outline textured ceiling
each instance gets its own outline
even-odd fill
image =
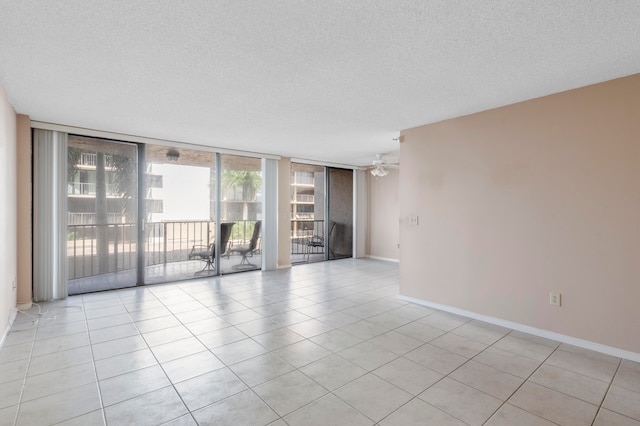
[[[27,114],[35,120],[148,137],[356,165],[370,164],[375,155],[399,149],[395,140],[400,130],[640,72],[640,0],[561,0],[403,1],[381,0],[262,1],[166,0],[145,1],[117,0],[0,0],[0,80],[17,112]]]

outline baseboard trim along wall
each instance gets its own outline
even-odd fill
[[[377,256],[368,255],[365,257],[376,260],[387,261],[392,262],[399,263],[399,259],[390,258]]]
[[[474,319],[534,335],[540,337],[546,338],[586,349],[637,362],[640,362],[640,354],[633,352],[565,335],[505,320],[498,318],[487,316],[445,305],[443,305],[403,295],[398,295],[399,299],[428,307]]]
[[[9,319],[9,321],[6,329],[0,337],[0,349],[1,351],[5,343],[7,337],[14,322],[18,312],[18,308],[12,308],[10,312]]]
[[[17,310],[23,311],[27,311],[30,310],[33,304],[32,302],[28,302],[26,303],[18,303],[17,306]]]

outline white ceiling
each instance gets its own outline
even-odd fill
[[[400,130],[640,72],[640,0],[414,0],[223,1],[205,0],[174,1],[88,0],[0,0],[0,82],[18,113],[28,114],[35,120],[148,137],[347,164],[370,165],[376,154],[399,149],[395,140]]]

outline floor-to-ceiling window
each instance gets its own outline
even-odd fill
[[[224,274],[256,269],[260,269],[262,265],[262,246],[261,242],[262,220],[262,159],[233,155],[221,155],[220,192],[220,215],[221,229],[225,228],[224,239],[220,242],[224,244],[220,249],[221,256],[220,265],[220,272]]]
[[[216,190],[216,153],[199,150],[152,145],[145,145],[145,195],[144,218],[145,222],[144,245],[144,283],[155,283],[188,279],[215,274],[215,243],[217,232],[215,214]]]
[[[67,198],[68,210],[67,249],[69,294],[128,287],[137,285],[182,280],[261,268],[262,182],[261,159],[177,147],[129,143],[90,137],[70,135],[68,141],[68,162]]]
[[[110,141],[101,139],[69,135],[67,149],[67,224],[68,289],[70,294],[124,287],[136,285],[138,216],[138,147],[134,144]]]
[[[291,253],[292,263],[313,262],[348,257],[352,256],[353,212],[353,171],[349,170],[299,163],[292,163],[290,180],[291,184],[290,194],[291,216]]]
[[[325,193],[325,167],[299,163],[292,163],[290,179],[291,233],[291,257],[292,263],[319,261],[325,260],[325,216],[326,212]]]
[[[344,169],[332,168],[327,168],[327,221],[329,229],[328,233],[327,250],[328,260],[352,257],[353,255],[353,171]]]

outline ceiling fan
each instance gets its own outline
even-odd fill
[[[376,154],[376,159],[372,161],[372,165],[369,169],[370,173],[377,178],[386,176],[389,172],[388,168],[398,168],[400,164],[396,161],[392,161],[392,159],[388,157],[383,154]]]

